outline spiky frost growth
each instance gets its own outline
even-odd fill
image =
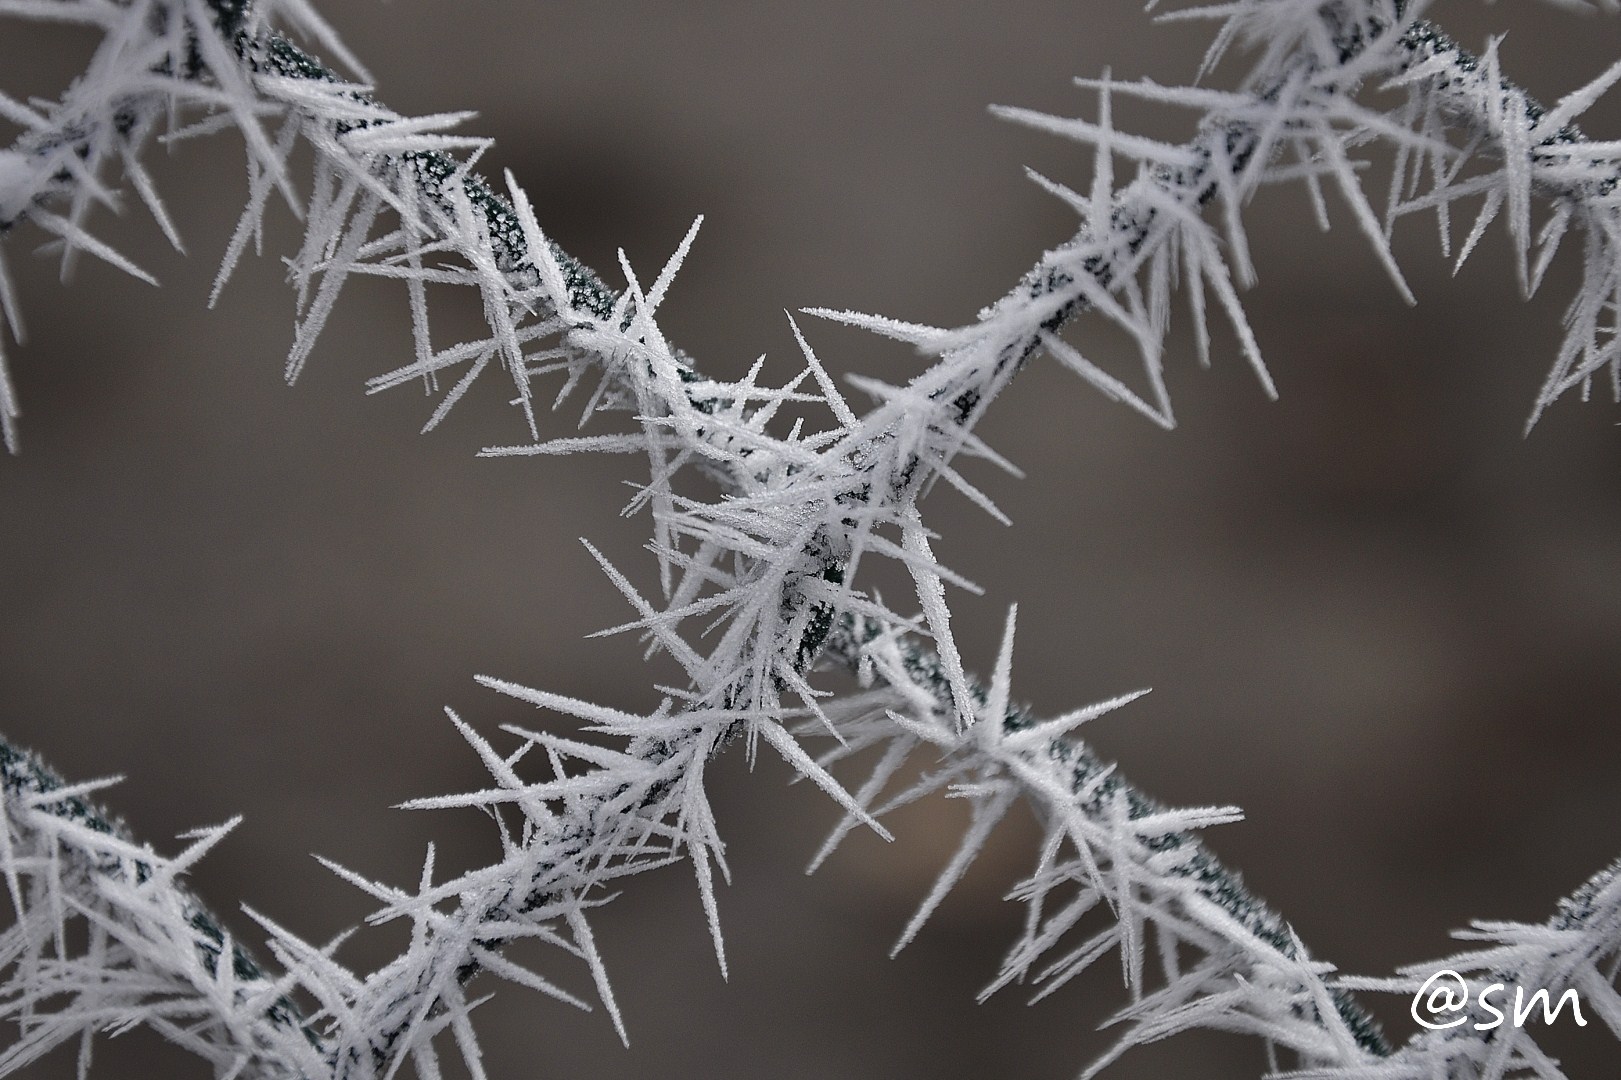
[[[1254,1034],[1293,1052],[1301,1063],[1370,1063],[1389,1051],[1376,1026],[1348,995],[1325,979],[1333,967],[1313,960],[1289,924],[1252,896],[1197,838],[1198,830],[1238,818],[1232,807],[1168,809],[1141,793],[1072,734],[1079,726],[1140,696],[1141,691],[1042,721],[1011,699],[1014,615],[1011,611],[990,685],[971,685],[972,723],[961,727],[938,658],[902,637],[871,626],[842,628],[836,652],[859,644],[862,677],[889,685],[892,702],[869,705],[839,731],[844,743],[822,759],[827,763],[878,744],[886,748],[857,796],[879,815],[941,789],[970,802],[973,812],[962,842],[901,936],[896,952],[909,941],[987,843],[991,830],[1016,802],[1027,802],[1044,830],[1036,867],[1009,895],[1026,905],[1024,928],[982,998],[1014,982],[1034,982],[1044,998],[1114,951],[1134,1002],[1114,1019],[1127,1027],[1114,1049],[1087,1070],[1092,1076],[1128,1048],[1184,1028],[1205,1025]],[[915,753],[930,759],[920,779],[879,802],[878,797]],[[815,858],[823,860],[856,822],[847,818]],[[1077,935],[1092,913],[1105,911],[1102,927]]]
[[[1528,1011],[1533,1018],[1548,1018],[1567,991],[1576,990],[1583,1014],[1594,1016],[1621,1041],[1621,997],[1614,988],[1621,963],[1621,865],[1620,861],[1600,871],[1558,904],[1556,913],[1541,925],[1507,922],[1475,922],[1473,930],[1457,932],[1456,937],[1486,944],[1446,958],[1403,969],[1401,979],[1343,979],[1347,988],[1395,992],[1411,997],[1437,970],[1446,969],[1465,975],[1470,992],[1468,1012],[1448,1018],[1455,1026],[1421,1032],[1386,1061],[1360,1068],[1346,1065],[1305,1074],[1325,1080],[1503,1080],[1561,1075],[1557,1063],[1535,1043],[1535,1028],[1514,1023],[1516,988],[1530,1001],[1545,990],[1547,1003]],[[1506,988],[1496,999],[1496,1016],[1479,1006],[1481,991],[1495,983]]]
[[[1586,140],[1574,122],[1621,76],[1621,62],[1547,109],[1502,75],[1494,40],[1482,58],[1471,55],[1420,16],[1425,3],[1321,3],[1316,0],[1244,0],[1166,16],[1222,20],[1205,62],[1209,68],[1240,44],[1258,58],[1235,92],[1078,78],[1100,95],[1096,122],[1001,107],[998,115],[1095,146],[1097,163],[1090,191],[1082,194],[1033,173],[1033,179],[1077,210],[1083,225],[1075,240],[1047,254],[1015,293],[983,314],[978,325],[943,336],[873,318],[826,312],[925,347],[955,346],[992,335],[1011,342],[1021,331],[1102,391],[1168,428],[1174,421],[1163,370],[1173,289],[1186,290],[1200,359],[1209,364],[1208,307],[1222,308],[1267,394],[1276,393],[1234,289],[1255,280],[1240,210],[1266,183],[1304,182],[1324,229],[1329,222],[1325,186],[1337,189],[1404,300],[1415,302],[1388,244],[1396,218],[1428,209],[1437,213],[1442,252],[1451,255],[1452,204],[1477,195],[1483,201],[1455,258],[1460,267],[1492,221],[1503,215],[1514,247],[1519,283],[1527,297],[1536,290],[1562,241],[1574,228],[1583,236],[1582,283],[1566,314],[1566,336],[1532,411],[1530,423],[1557,397],[1578,386],[1585,398],[1592,378],[1608,369],[1616,399],[1621,401],[1616,315],[1621,299],[1621,147]],[[1125,330],[1139,347],[1148,390],[1138,394],[1051,333],[1076,310],[1094,310]],[[1118,131],[1111,124],[1111,97],[1122,93],[1200,113],[1199,134],[1187,145],[1164,144]],[[1359,145],[1388,142],[1397,154],[1382,216],[1365,190],[1353,154]],[[1402,105],[1382,112],[1360,102],[1356,92],[1366,83],[1403,93]],[[1113,158],[1136,161],[1135,177],[1117,189]],[[1533,203],[1540,197],[1549,207],[1546,223],[1533,230]],[[1199,212],[1214,202],[1214,223]]]
[[[0,1075],[24,1067],[60,1044],[78,1041],[80,1076],[89,1069],[93,1034],[145,1024],[211,1063],[219,1076],[316,1076],[325,1070],[318,1040],[287,996],[287,980],[270,977],[181,883],[184,873],[236,823],[190,833],[193,843],[177,857],[166,858],[137,843],[86,798],[114,780],[66,785],[32,756],[0,742],[0,810],[0,863],[15,920],[0,937],[0,1020],[17,1024],[20,1034],[0,1055]]]
[[[314,1000],[323,1075],[390,1076],[407,1061],[436,1076],[435,1034],[448,1030],[468,1068],[480,1076],[467,984],[484,971],[568,1000],[567,994],[501,955],[507,942],[539,938],[585,959],[614,1023],[620,1020],[585,916],[605,882],[689,858],[724,967],[713,875],[726,864],[703,780],[708,759],[738,737],[767,744],[844,806],[853,825],[936,789],[968,799],[975,810],[962,846],[901,940],[914,934],[1016,800],[1031,804],[1046,828],[1037,867],[1015,894],[1029,904],[1026,927],[992,988],[1029,977],[1051,989],[1115,950],[1134,996],[1120,1048],[1200,1024],[1257,1034],[1313,1069],[1375,1069],[1387,1050],[1375,1029],[1286,926],[1210,856],[1194,831],[1233,816],[1230,810],[1168,811],[1138,793],[1068,733],[1123,698],[1039,724],[1013,703],[1010,635],[989,685],[971,679],[953,638],[944,585],[972,586],[936,562],[917,502],[941,478],[999,517],[995,504],[954,469],[959,452],[1000,461],[972,429],[1020,366],[1042,350],[1163,426],[1174,421],[1162,363],[1173,289],[1186,289],[1202,356],[1208,356],[1207,308],[1220,308],[1269,394],[1273,388],[1235,291],[1253,277],[1239,210],[1262,183],[1286,179],[1337,187],[1405,296],[1388,244],[1389,224],[1408,211],[1436,209],[1447,242],[1449,206],[1466,195],[1484,198],[1459,259],[1496,215],[1506,217],[1528,292],[1571,227],[1584,230],[1587,257],[1565,344],[1534,409],[1616,363],[1616,147],[1584,141],[1572,122],[1621,67],[1546,111],[1500,77],[1494,47],[1472,58],[1419,18],[1418,4],[1245,0],[1201,13],[1225,19],[1209,60],[1242,43],[1258,59],[1235,92],[1100,82],[1097,122],[1003,113],[1097,146],[1097,168],[1086,196],[1043,180],[1081,215],[1077,237],[1050,252],[974,325],[952,332],[844,312],[818,311],[915,344],[935,362],[904,387],[853,380],[877,404],[858,415],[795,325],[804,367],[785,387],[705,378],[655,322],[693,233],[646,288],[622,254],[625,289],[615,292],[548,241],[526,197],[509,175],[505,199],[470,171],[484,142],[447,134],[462,114],[402,118],[277,34],[266,20],[279,13],[334,50],[332,35],[302,1],[256,8],[223,0],[0,2],[0,12],[53,15],[103,26],[108,35],[88,77],[47,113],[7,103],[30,132],[0,159],[0,226],[33,219],[65,244],[134,268],[83,229],[86,210],[112,198],[97,178],[104,162],[118,161],[169,236],[175,235],[135,156],[146,135],[190,109],[209,113],[181,133],[240,129],[249,153],[250,197],[221,269],[222,286],[277,191],[305,218],[306,238],[290,265],[301,312],[287,375],[300,372],[345,282],[356,273],[401,279],[410,297],[416,348],[411,361],[371,381],[374,391],[415,381],[441,396],[426,425],[433,428],[480,374],[499,367],[513,382],[530,441],[486,454],[631,453],[647,457],[650,477],[630,506],[650,509],[661,596],[648,600],[618,568],[602,565],[637,613],[626,625],[681,664],[689,684],[644,717],[490,679],[486,683],[624,740],[618,751],[522,730],[519,750],[503,755],[462,725],[495,781],[487,791],[417,801],[415,807],[482,805],[503,821],[500,861],[436,885],[431,856],[414,893],[351,878],[414,928],[409,949],[375,974],[358,976],[282,929],[267,927],[289,975],[276,985]],[[1095,366],[1056,332],[1081,312],[1101,312],[1139,342],[1147,387],[1141,394]],[[1110,98],[1123,91],[1199,110],[1198,135],[1179,147],[1115,131]],[[582,422],[600,410],[632,412],[632,432],[542,440],[536,379],[562,372],[558,403],[583,390]],[[489,335],[441,349],[430,334],[428,286],[477,289]],[[915,582],[919,615],[898,614],[858,584],[864,556],[897,559]],[[1375,138],[1394,145],[1398,164],[1382,221],[1362,187],[1350,151]],[[882,744],[878,768],[851,794],[828,770],[851,752]],[[868,691],[842,701],[812,683],[819,665],[855,670]],[[880,802],[885,786],[920,749],[940,759],[915,786]],[[295,198],[287,163],[300,140],[315,151],[308,202]],[[1379,79],[1408,96],[1389,114],[1358,104],[1355,91]],[[786,403],[825,409],[825,428],[772,430]],[[1114,918],[1076,946],[1067,935],[1094,908]],[[551,776],[526,781],[515,770],[521,757],[547,758]],[[1551,202],[1550,222],[1532,242],[1532,196]],[[690,466],[718,495],[703,499],[681,481]],[[839,743],[819,760],[801,744],[822,734]],[[1137,162],[1135,178],[1116,186],[1115,157]],[[258,1062],[253,1033],[232,1061]],[[15,402],[0,381],[8,442]]]
[[[4,0],[0,13],[99,28],[105,34],[85,72],[56,103],[21,103],[0,92],[0,115],[23,128],[24,134],[0,155],[0,236],[25,219],[54,236],[61,247],[64,277],[79,252],[88,252],[156,285],[148,274],[85,229],[85,218],[95,205],[118,209],[118,196],[103,180],[109,165],[118,167],[172,245],[180,250],[180,237],[138,155],[150,137],[190,110],[217,114],[202,130],[217,130],[221,120],[243,133],[252,159],[272,171],[272,180],[290,199],[293,193],[261,121],[266,112],[253,72],[297,68],[297,51],[279,50],[266,28],[268,18],[286,22],[359,68],[307,0],[270,0],[254,6],[242,0]],[[0,354],[0,431],[8,448],[15,452],[18,405]],[[8,327],[15,341],[22,339],[22,325],[4,265],[0,262],[0,337]]]

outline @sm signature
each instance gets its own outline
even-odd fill
[[[1540,1003],[1544,1023],[1552,1024],[1569,1002],[1576,1025],[1585,1027],[1588,1022],[1582,1013],[1581,1000],[1575,988],[1568,988],[1554,1002],[1547,988],[1537,989],[1528,996],[1525,987],[1513,986],[1512,1011],[1506,1014],[1493,999],[1509,989],[1504,983],[1496,982],[1483,987],[1474,997],[1475,1013],[1469,1013],[1471,985],[1454,969],[1442,969],[1429,977],[1415,994],[1409,1011],[1417,1023],[1428,1030],[1444,1030],[1460,1026],[1474,1018],[1474,1031],[1492,1030],[1508,1021],[1515,1028],[1521,1028]],[[1483,1012],[1492,1016],[1489,1020],[1479,1018]]]

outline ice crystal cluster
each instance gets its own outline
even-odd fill
[[[1560,246],[1574,248],[1582,273],[1529,421],[1566,395],[1621,391],[1621,144],[1587,140],[1577,121],[1621,73],[1621,62],[1559,102],[1536,103],[1501,70],[1494,47],[1473,56],[1404,0],[1247,0],[1165,13],[1214,27],[1206,64],[1248,65],[1232,91],[1096,79],[1093,119],[1001,113],[1090,147],[1096,163],[1088,191],[1041,180],[1078,215],[1074,238],[1046,253],[969,327],[937,328],[845,311],[810,311],[912,344],[930,363],[905,386],[856,377],[841,390],[796,324],[803,366],[784,386],[713,378],[662,333],[656,318],[697,227],[655,278],[644,282],[622,257],[615,287],[559,249],[513,176],[493,185],[476,171],[485,141],[454,133],[463,115],[399,116],[375,97],[363,69],[306,0],[0,0],[0,15],[88,24],[105,35],[88,68],[58,102],[0,100],[24,134],[0,154],[0,234],[50,233],[66,249],[144,272],[95,236],[91,211],[127,186],[173,241],[177,232],[140,158],[154,140],[235,131],[247,149],[248,198],[218,277],[222,287],[275,199],[292,204],[306,232],[288,264],[300,311],[287,376],[303,369],[346,282],[357,274],[396,279],[410,297],[415,353],[371,386],[425,385],[437,396],[431,429],[479,377],[509,380],[528,438],[487,455],[625,453],[648,463],[631,505],[651,525],[659,591],[649,596],[598,555],[632,612],[625,625],[678,664],[686,680],[645,716],[490,679],[493,688],[584,723],[592,742],[518,727],[492,738],[451,717],[490,773],[485,789],[413,805],[488,808],[500,831],[499,860],[441,881],[430,857],[414,885],[383,885],[337,869],[412,931],[398,958],[367,974],[256,914],[255,942],[240,942],[184,885],[185,873],[230,827],[199,830],[179,856],[162,856],[130,835],[91,800],[102,785],[66,782],[30,754],[0,742],[0,864],[14,918],[0,938],[1,1075],[71,1043],[88,1070],[96,1034],[145,1024],[207,1060],[220,1077],[436,1077],[447,1052],[482,1076],[471,1007],[500,980],[589,1006],[508,956],[508,945],[533,938],[580,959],[612,1024],[625,1031],[589,916],[619,879],[677,862],[692,872],[724,970],[716,881],[728,870],[706,788],[706,769],[729,745],[778,754],[846,812],[817,862],[854,829],[885,830],[887,812],[937,791],[965,800],[973,813],[959,847],[900,939],[906,944],[970,865],[999,819],[1024,802],[1042,823],[1042,840],[1017,891],[1025,922],[986,995],[1019,981],[1043,996],[1110,956],[1127,983],[1118,1044],[1088,1076],[1134,1045],[1200,1026],[1258,1037],[1275,1069],[1323,1079],[1562,1076],[1529,1029],[1456,1027],[1391,1046],[1352,995],[1352,988],[1413,989],[1428,968],[1382,982],[1342,978],[1214,857],[1199,831],[1235,816],[1233,808],[1170,809],[1141,793],[1076,734],[1134,694],[1042,718],[1023,708],[1012,680],[1015,613],[988,678],[968,673],[954,640],[946,586],[973,587],[934,558],[920,498],[941,480],[999,518],[995,503],[957,471],[959,455],[1001,461],[974,428],[1022,366],[1047,355],[1161,426],[1175,422],[1163,372],[1171,312],[1185,304],[1202,358],[1230,338],[1269,394],[1273,387],[1238,297],[1253,276],[1241,210],[1263,185],[1286,181],[1343,204],[1405,296],[1388,238],[1400,217],[1435,215],[1444,249],[1461,263],[1495,221],[1507,229],[1522,290],[1534,293]],[[1448,962],[1474,979],[1580,992],[1592,1015],[1621,1038],[1621,863],[1600,871],[1540,925],[1478,923],[1479,947]],[[1102,371],[1057,332],[1077,319],[1107,319],[1136,341],[1143,371],[1130,383]],[[1115,128],[1110,103],[1125,94],[1195,111],[1197,136],[1173,146]],[[441,348],[430,331],[429,285],[475,289],[488,327],[482,339]],[[629,416],[615,429],[549,439],[537,414],[546,406]],[[898,607],[877,597],[859,571],[874,559],[898,562],[916,588]],[[1393,149],[1389,189],[1370,194],[1354,153],[1368,142]],[[18,402],[0,366],[0,414],[8,447],[18,448]],[[13,339],[21,316],[0,267],[0,310]],[[307,147],[314,176],[290,176],[297,147]],[[857,692],[829,690],[832,668],[853,674]],[[1397,95],[1395,107],[1368,105],[1371,91]]]

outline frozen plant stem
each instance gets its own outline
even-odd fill
[[[625,1034],[586,916],[601,885],[676,860],[691,863],[724,971],[714,876],[726,863],[705,787],[706,764],[731,741],[764,742],[847,810],[830,842],[933,790],[967,799],[973,816],[961,846],[901,939],[910,939],[1015,803],[1030,803],[1045,829],[1034,871],[1015,892],[1028,906],[1025,927],[988,991],[1028,978],[1049,992],[1114,951],[1133,998],[1117,1050],[1198,1025],[1255,1034],[1319,1076],[1459,1075],[1538,1060],[1523,1032],[1442,1055],[1415,1044],[1394,1053],[1332,973],[1195,836],[1234,810],[1161,808],[1096,759],[1072,731],[1130,696],[1040,722],[1017,705],[1011,682],[1013,617],[991,680],[969,677],[951,631],[945,584],[973,587],[935,561],[918,501],[941,478],[999,517],[993,502],[952,467],[959,452],[1000,461],[973,429],[1020,367],[1043,351],[1160,425],[1174,424],[1162,363],[1173,290],[1185,290],[1205,357],[1208,290],[1269,395],[1275,391],[1236,293],[1253,278],[1239,210],[1264,181],[1290,179],[1338,189],[1404,298],[1411,299],[1387,243],[1394,219],[1416,210],[1448,211],[1464,195],[1485,200],[1458,260],[1498,215],[1506,220],[1528,293],[1573,225],[1586,238],[1582,285],[1532,419],[1564,392],[1618,367],[1615,319],[1621,288],[1617,145],[1587,141],[1573,123],[1621,67],[1546,109],[1501,77],[1494,48],[1472,57],[1403,3],[1252,0],[1182,15],[1223,18],[1208,63],[1239,45],[1258,59],[1236,92],[1100,82],[1098,122],[1001,112],[1097,148],[1089,194],[1042,182],[1076,209],[1082,224],[971,326],[951,331],[847,312],[814,312],[911,342],[936,361],[904,387],[852,380],[878,404],[858,415],[795,324],[805,367],[786,387],[710,379],[666,339],[654,319],[694,234],[645,288],[623,256],[618,292],[551,243],[512,177],[503,198],[470,170],[486,142],[449,133],[462,114],[401,118],[272,28],[278,18],[363,72],[305,0],[0,0],[0,12],[91,23],[107,35],[90,68],[55,108],[0,101],[26,133],[0,157],[0,232],[30,220],[65,243],[141,273],[83,227],[91,206],[113,201],[99,174],[116,161],[171,240],[177,235],[138,157],[146,138],[181,114],[203,113],[184,133],[239,130],[249,151],[249,199],[220,271],[219,288],[260,227],[271,194],[280,193],[305,221],[305,241],[290,265],[301,317],[286,373],[301,371],[344,283],[353,273],[399,278],[410,292],[415,357],[371,382],[373,391],[415,381],[442,395],[429,428],[492,366],[511,377],[530,440],[488,455],[618,452],[646,456],[650,478],[630,504],[651,511],[661,596],[652,601],[591,548],[637,614],[628,624],[683,667],[688,684],[644,717],[489,678],[484,683],[623,740],[619,751],[518,728],[519,749],[505,754],[453,716],[493,777],[489,790],[415,801],[414,808],[484,806],[502,824],[499,862],[436,884],[431,856],[414,893],[344,875],[413,927],[408,949],[366,977],[261,919],[285,976],[268,978],[174,880],[220,831],[170,862],[138,847],[29,757],[5,749],[9,879],[18,922],[6,939],[15,957],[0,1000],[26,1031],[4,1062],[20,1065],[62,1042],[135,1018],[206,1054],[222,1073],[389,1078],[405,1063],[437,1076],[436,1035],[447,1032],[473,1074],[480,1075],[467,986],[482,972],[584,1004],[503,955],[507,943],[536,937],[584,959],[614,1025]],[[630,412],[631,432],[542,440],[533,381],[559,371],[585,410]],[[1056,334],[1085,312],[1112,320],[1140,347],[1145,393],[1104,372]],[[1191,142],[1172,147],[1114,130],[1109,102],[1123,92],[1196,109],[1203,117]],[[476,288],[490,329],[486,339],[436,350],[429,329],[427,285]],[[914,582],[920,615],[897,614],[857,584],[867,557],[898,560]],[[1393,144],[1398,164],[1381,220],[1347,151],[1372,138]],[[1609,914],[1574,926],[1563,950],[1599,977],[1619,938]],[[770,425],[786,403],[823,406],[829,426],[775,435]],[[829,770],[845,758],[881,746],[876,768],[852,793]],[[1383,114],[1357,102],[1356,90],[1378,79],[1405,92],[1403,107]],[[865,692],[838,700],[810,680],[834,663],[855,673]],[[301,139],[315,154],[309,200],[295,198],[287,161]],[[16,400],[0,366],[0,418],[14,450]],[[932,764],[910,788],[886,793],[915,752]],[[67,919],[95,926],[85,954],[68,956]],[[705,502],[674,483],[691,467],[719,492]],[[18,313],[0,268],[0,312],[15,331]],[[1074,945],[1070,935],[1097,908],[1106,925]],[[1532,197],[1551,205],[1550,221],[1532,238]],[[523,757],[547,763],[549,780],[520,778]],[[1612,912],[1613,888],[1593,886],[1594,911]],[[1135,178],[1116,186],[1115,158],[1137,162]],[[837,745],[817,758],[801,742],[825,734]]]

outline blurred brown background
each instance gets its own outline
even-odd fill
[[[981,431],[1028,479],[974,473],[1016,522],[1006,531],[943,488],[924,506],[946,561],[988,590],[953,600],[969,662],[989,668],[1008,603],[1020,604],[1015,684],[1046,714],[1147,685],[1154,694],[1092,726],[1093,740],[1141,785],[1173,804],[1240,803],[1248,817],[1210,841],[1292,920],[1317,956],[1370,975],[1451,951],[1447,932],[1474,918],[1545,919],[1555,899],[1620,852],[1621,412],[1609,401],[1560,403],[1526,439],[1520,429],[1553,351],[1573,276],[1564,257],[1536,301],[1519,301],[1499,228],[1455,281],[1435,248],[1433,220],[1406,221],[1396,237],[1420,305],[1404,308],[1340,204],[1333,234],[1319,236],[1301,190],[1268,189],[1247,214],[1261,282],[1245,299],[1283,398],[1268,404],[1219,324],[1212,372],[1198,369],[1183,316],[1169,371],[1181,427],[1164,434],[1044,360],[1021,376]],[[369,904],[307,857],[313,851],[390,882],[411,884],[430,838],[448,871],[496,850],[478,814],[405,815],[390,804],[480,784],[476,762],[439,711],[448,704],[493,737],[500,722],[553,723],[472,683],[481,672],[631,709],[657,700],[633,640],[583,638],[628,616],[576,537],[588,536],[641,583],[654,581],[644,520],[617,517],[639,465],[630,459],[475,460],[476,449],[524,437],[493,379],[432,436],[415,435],[432,405],[410,388],[365,398],[361,381],[410,355],[401,291],[353,286],[299,385],[280,382],[293,313],[278,261],[298,236],[285,211],[212,313],[203,303],[245,191],[238,144],[224,138],[149,155],[192,255],[173,255],[140,213],[95,218],[99,232],[163,280],[160,292],[86,259],[65,288],[28,228],[4,242],[29,325],[26,347],[8,348],[23,406],[22,456],[0,462],[0,729],[74,778],[127,774],[108,802],[161,850],[176,832],[243,813],[247,822],[197,872],[196,887],[223,913],[244,902],[317,941],[363,917]],[[1131,3],[533,3],[327,0],[320,7],[373,69],[381,98],[403,112],[478,109],[470,129],[497,139],[483,171],[513,170],[563,246],[605,272],[620,245],[646,280],[700,212],[708,217],[665,311],[669,336],[716,372],[737,372],[763,350],[784,379],[795,355],[783,308],[824,305],[961,325],[1074,228],[1069,213],[1020,177],[1024,163],[1084,188],[1091,153],[987,117],[988,102],[1094,116],[1071,75],[1191,79],[1209,26],[1154,27]],[[492,1077],[1068,1077],[1109,1042],[1093,1029],[1124,999],[1114,965],[1030,1009],[1017,989],[975,1006],[1020,915],[999,896],[1035,857],[1027,823],[1005,826],[994,851],[898,961],[883,957],[956,839],[963,808],[940,800],[900,819],[894,846],[858,836],[813,879],[800,872],[837,812],[765,754],[751,777],[739,752],[721,765],[718,812],[736,876],[720,897],[733,974],[719,980],[690,876],[676,869],[635,882],[596,921],[633,1040],[621,1050],[606,1020],[507,988],[480,1011]],[[1550,101],[1615,61],[1621,21],[1458,3],[1436,15],[1471,47],[1506,28],[1505,69]],[[5,91],[55,95],[86,55],[87,37],[0,22]],[[1266,1069],[1258,1044],[1213,1035],[1133,1052],[1112,1076],[1245,1077]],[[920,364],[904,350],[806,319],[810,339],[829,366],[903,382]],[[103,1047],[103,1076],[204,1076],[203,1066],[134,1035]],[[1613,1042],[1558,1037],[1573,1077],[1618,1076]],[[1100,364],[1130,371],[1122,344],[1090,322],[1070,335]],[[1116,104],[1121,125],[1183,138],[1189,119]],[[377,929],[340,953],[359,969],[382,963],[400,939]],[[474,304],[449,298],[435,312],[437,341],[473,332]],[[1595,138],[1616,138],[1618,109],[1608,102],[1584,124]],[[1411,1029],[1404,1001],[1375,1003],[1400,1038]],[[588,995],[584,969],[558,958],[551,970]],[[29,1075],[69,1076],[67,1056]]]

